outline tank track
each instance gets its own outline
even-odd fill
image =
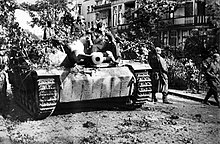
[[[21,87],[19,88],[13,85],[12,86],[13,93],[15,97],[16,102],[22,107],[30,114],[35,118],[33,119],[43,119],[52,114],[56,107],[57,103],[59,99],[59,84],[56,78],[54,77],[38,77],[38,78],[34,84],[34,91],[29,91],[31,92],[26,91],[25,89]]]
[[[149,73],[149,71],[136,71],[134,72],[137,82],[136,80],[136,84],[135,88],[136,88],[135,94],[133,100],[134,105],[133,103],[133,105],[137,108],[137,107],[141,107],[146,101],[149,97],[151,93],[152,89],[151,87],[152,87],[151,81]]]

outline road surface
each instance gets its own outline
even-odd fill
[[[172,144],[170,143],[179,144],[220,144],[220,109],[215,106],[204,105],[199,102],[181,98],[175,96],[169,95],[169,100],[174,104],[162,104],[161,95],[159,95],[159,103],[148,102],[141,108],[131,111],[114,109],[110,110],[76,111],[72,110],[68,113],[56,115],[53,115],[45,119],[36,121],[31,118],[28,114],[11,101],[9,112],[6,116],[8,118],[4,119],[5,127],[7,131],[8,137],[12,144],[53,144],[78,144],[82,143],[89,144],[144,144]]]

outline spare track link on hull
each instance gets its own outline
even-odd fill
[[[33,119],[43,119],[52,114],[56,107],[57,103],[59,99],[59,84],[56,78],[54,77],[39,77],[34,85],[35,85],[35,90],[33,91],[28,92],[21,88],[18,88],[12,85],[12,87],[16,102],[30,114],[35,118]]]
[[[134,71],[135,76],[137,81],[136,85],[135,89],[136,87],[136,94],[134,98],[134,106],[137,107],[141,107],[146,101],[149,97],[152,90],[152,86],[150,77],[149,72],[150,71],[146,71],[142,70],[144,71]]]

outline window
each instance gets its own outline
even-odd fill
[[[199,1],[197,3],[197,8],[198,12],[197,10],[197,15],[201,16],[205,15],[205,2]]]
[[[91,24],[91,28],[94,28],[94,22],[92,20]]]
[[[183,30],[183,37],[182,41],[185,42],[185,41],[189,36],[189,31],[185,30],[184,32]]]
[[[118,8],[118,24],[122,24],[122,20],[123,16],[122,11],[122,5],[119,5]]]
[[[164,32],[163,35],[163,41],[164,45],[168,45],[168,32]]]
[[[78,12],[81,16],[82,12],[82,5],[80,4],[78,4]]]
[[[87,6],[87,13],[91,12],[90,11],[90,6]]]
[[[176,46],[178,41],[177,31],[173,30],[171,30],[170,33],[170,45],[172,46]]]
[[[185,7],[185,14],[186,18],[188,16],[193,16],[193,2],[186,2]]]
[[[91,8],[91,12],[95,11],[94,10],[94,6],[92,4]]]
[[[117,6],[114,6],[113,9],[113,27],[117,26]]]

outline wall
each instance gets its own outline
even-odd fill
[[[82,14],[85,18],[86,23],[87,27],[91,28],[93,24],[94,26],[95,24],[96,18],[96,14],[92,7],[93,6],[96,4],[95,1],[96,0],[84,0],[82,4]]]

